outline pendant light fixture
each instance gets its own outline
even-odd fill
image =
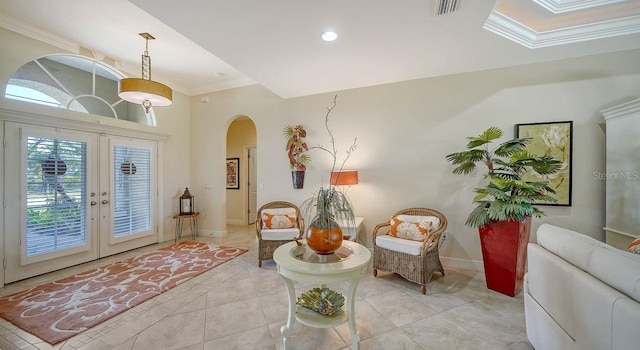
[[[119,82],[118,96],[124,100],[134,103],[143,105],[148,113],[150,106],[168,106],[172,104],[172,89],[161,83],[151,80],[151,60],[148,51],[148,42],[155,39],[150,33],[139,33],[146,41],[146,45],[145,50],[142,56],[142,78],[122,78]]]

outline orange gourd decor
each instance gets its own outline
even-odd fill
[[[310,225],[306,233],[306,242],[309,247],[318,254],[323,255],[327,255],[333,253],[341,246],[343,239],[343,234],[339,225],[333,220],[325,218],[325,222],[320,222],[321,219],[314,220]]]

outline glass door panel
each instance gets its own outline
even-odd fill
[[[144,232],[148,232],[151,228],[151,217],[152,213],[151,198],[151,149],[125,146],[114,145],[113,150],[114,161],[112,171],[112,176],[114,180],[113,198],[114,216],[113,236],[117,238],[129,236]]]
[[[97,172],[93,170],[97,165],[97,138],[95,134],[35,126],[7,123],[5,130],[6,145],[5,173],[8,183],[20,184],[6,188],[6,210],[5,255],[6,261],[5,282],[9,282],[92,260],[97,258],[97,238],[96,209],[91,206],[90,195],[92,187],[96,186]]]
[[[46,254],[80,247],[87,249],[87,177],[86,160],[87,142],[35,136],[26,136],[26,188],[27,222],[26,257],[32,258]]]
[[[155,224],[156,189],[155,159],[156,151],[156,142],[152,141],[130,139],[104,135],[101,139],[101,151],[106,157],[108,153],[108,165],[104,164],[107,171],[101,172],[101,211],[108,211],[109,215],[101,217],[101,233],[100,256],[105,256],[132,249],[157,242],[157,232]]]

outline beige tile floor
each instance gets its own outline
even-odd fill
[[[220,245],[248,248],[250,251],[126,312],[112,318],[97,326],[52,347],[38,338],[21,330],[5,320],[0,319],[0,349],[187,349],[191,350],[228,349],[283,349],[279,328],[285,324],[288,309],[286,289],[272,261],[265,262],[262,268],[257,267],[257,243],[252,226],[229,226],[229,235],[221,239],[199,237],[200,240]],[[533,349],[526,339],[523,300],[522,295],[512,298],[487,289],[482,272],[445,268],[447,273],[444,278],[434,273],[434,278],[427,286],[427,295],[421,295],[419,286],[392,274],[380,272],[376,279],[369,272],[358,285],[356,305],[357,326],[362,336],[361,349]],[[348,326],[344,324],[332,329],[313,329],[296,322],[290,342],[293,349],[346,349],[351,343]],[[0,295],[6,295],[36,285],[167,245],[173,242],[167,242],[15,283],[0,288]],[[346,293],[346,284],[336,284],[329,287]],[[299,292],[309,289],[315,285],[296,285]]]

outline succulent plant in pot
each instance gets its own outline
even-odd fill
[[[488,183],[483,187],[479,187],[474,190],[476,194],[473,200],[477,205],[466,220],[466,225],[479,229],[486,279],[488,288],[513,296],[520,292],[526,259],[526,245],[529,241],[531,216],[541,217],[545,214],[533,205],[538,202],[557,202],[551,194],[555,193],[547,181],[526,181],[522,176],[530,169],[542,175],[554,174],[560,170],[562,162],[550,156],[539,156],[531,153],[525,148],[532,139],[524,138],[517,138],[503,142],[491,150],[490,144],[504,134],[498,127],[490,127],[477,137],[468,137],[467,150],[447,155],[446,159],[454,165],[453,174],[469,174],[476,170],[476,164],[481,163],[487,167],[484,176]]]
[[[283,129],[283,134],[287,142],[286,148],[292,172],[293,189],[299,189],[303,188],[304,180],[304,175],[306,170],[306,166],[310,163],[311,158],[307,152],[309,149],[305,141],[306,131],[302,125],[290,126],[292,125],[286,125]]]
[[[306,241],[310,248],[320,254],[331,254],[341,246],[343,237],[340,223],[351,227],[355,227],[355,218],[352,205],[346,193],[336,186],[330,184],[327,186],[322,186],[309,198],[303,202],[300,208],[305,218],[310,224],[305,235]],[[322,146],[315,146],[308,149],[310,150],[317,149],[328,153],[332,159],[332,165],[331,172],[336,171],[337,153],[335,146],[335,140],[329,126],[329,116],[336,106],[337,97],[335,95],[332,106],[327,108],[327,112],[325,118],[325,125],[330,137],[331,144],[331,148],[327,148]],[[356,147],[357,137],[346,152],[346,156],[339,167],[340,171]]]

